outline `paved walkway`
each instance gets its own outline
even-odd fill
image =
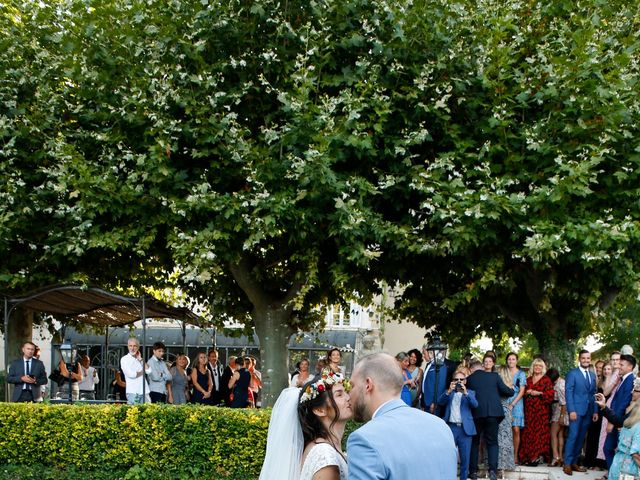
[[[585,473],[575,472],[571,476],[565,475],[560,467],[556,467],[540,466],[536,467],[518,466],[515,471],[504,472],[504,476],[498,476],[499,479],[502,478],[509,480],[597,480],[603,476],[604,472],[600,471],[589,470]]]

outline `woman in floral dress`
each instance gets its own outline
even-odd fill
[[[525,424],[522,434],[519,456],[520,464],[536,465],[543,461],[550,461],[550,430],[551,408],[555,393],[552,382],[546,375],[546,365],[544,361],[538,358],[533,361],[531,365],[532,375],[527,378],[524,402]]]

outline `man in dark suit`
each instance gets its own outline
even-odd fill
[[[208,352],[208,361],[206,367],[211,373],[213,384],[211,399],[211,405],[219,405],[222,401],[222,378],[223,372],[222,365],[218,361],[218,352],[215,348]]]
[[[439,404],[446,406],[445,413],[443,418],[451,430],[457,447],[460,461],[460,478],[466,480],[469,467],[470,452],[472,441],[472,437],[477,434],[472,413],[472,409],[477,407],[478,403],[476,399],[475,392],[466,388],[466,374],[462,371],[456,371],[453,376],[447,391],[442,394],[439,400]]]
[[[588,427],[592,420],[597,421],[598,414],[595,407],[596,379],[595,374],[590,371],[591,357],[587,350],[580,350],[579,355],[579,367],[573,369],[566,374],[565,385],[566,408],[569,415],[569,434],[564,449],[564,465],[563,470],[565,474],[572,475],[572,471],[586,472],[586,468],[578,466],[578,460],[584,441]]]
[[[22,344],[22,349],[23,357],[15,360],[10,364],[6,382],[16,385],[12,397],[12,402],[33,402],[38,401],[41,395],[41,390],[40,386],[48,384],[44,363],[34,357],[36,345],[29,341]]]
[[[235,363],[236,357],[231,355],[228,360],[228,365],[225,367],[221,377],[221,398],[226,407],[231,405],[231,401],[230,397],[231,391],[228,386],[230,380],[235,370]]]
[[[438,366],[435,364],[432,351],[427,349],[428,344],[423,345],[423,353],[428,362],[424,370],[421,393],[421,398],[420,402],[422,409],[429,413],[442,417],[444,414],[444,409],[438,407],[438,400],[446,389],[447,368],[445,364]]]
[[[470,460],[470,478],[477,479],[478,465],[478,455],[480,438],[484,437],[488,458],[489,469],[488,476],[490,480],[495,480],[497,476],[498,460],[498,433],[499,425],[504,417],[500,396],[510,397],[514,394],[514,390],[506,386],[498,374],[494,372],[482,370],[482,364],[476,360],[470,364],[471,375],[467,378],[467,388],[475,391],[478,405],[473,412],[477,435],[473,437]],[[493,357],[485,355],[483,362],[489,358],[493,366]]]
[[[619,370],[621,379],[619,385],[613,394],[613,398],[611,401],[611,409],[615,415],[623,416],[631,401],[634,378],[633,371],[636,365],[636,359],[631,355],[620,355]],[[608,431],[603,448],[607,464],[607,468],[610,469],[615,453],[618,442],[618,438],[619,434],[618,429],[612,428]]]

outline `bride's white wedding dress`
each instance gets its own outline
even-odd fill
[[[313,475],[322,468],[335,465],[339,468],[340,476],[340,480],[347,480],[347,464],[344,458],[334,447],[327,443],[319,443],[310,450],[303,465],[300,480],[312,480]]]

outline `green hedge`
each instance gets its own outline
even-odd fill
[[[183,406],[159,405],[128,406],[124,405],[66,405],[1,403],[0,408],[0,465],[39,465],[55,468],[69,468],[87,471],[127,471],[133,466],[145,470],[176,472],[176,479],[187,471],[193,478],[214,479],[224,478],[245,480],[258,477],[265,450],[270,409],[233,409],[188,405]]]

